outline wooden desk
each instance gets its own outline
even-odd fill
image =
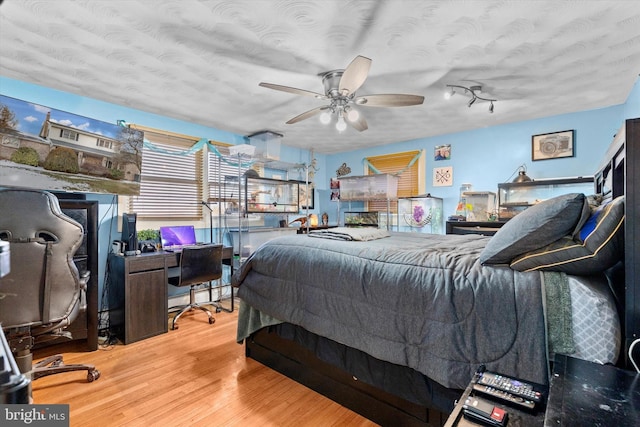
[[[109,254],[109,285],[108,290],[110,314],[110,329],[123,343],[127,344],[151,337],[168,331],[168,268],[179,266],[180,252],[159,251],[132,256],[124,256],[113,254]],[[231,266],[233,272],[232,247],[224,247],[223,252],[223,263]],[[225,311],[233,311],[233,289],[232,287],[231,309]]]

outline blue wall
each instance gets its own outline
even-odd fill
[[[640,117],[640,79],[634,86],[625,104],[605,108],[549,117],[474,130],[396,143],[383,146],[327,156],[324,171],[335,171],[345,162],[351,167],[353,176],[362,175],[364,157],[420,149],[425,149],[427,157],[426,192],[444,199],[444,217],[454,214],[459,195],[459,189],[462,183],[471,183],[475,191],[497,191],[498,183],[508,182],[520,165],[525,164],[529,176],[535,179],[563,177],[589,176],[595,173],[603,156],[625,119]],[[531,156],[531,139],[534,135],[566,130],[575,129],[575,157],[532,161]],[[434,167],[453,166],[453,185],[449,187],[434,187],[432,176]],[[452,150],[451,160],[434,162],[433,158],[434,146],[450,143]],[[332,222],[336,216],[336,203],[329,200],[329,193],[326,189],[320,196],[320,210],[329,212]],[[325,175],[317,183],[320,188],[327,188],[330,175]],[[348,209],[342,202],[341,211]]]
[[[544,178],[589,175],[594,173],[613,136],[627,118],[640,117],[640,79],[634,86],[625,104],[600,109],[544,118],[511,124],[402,142],[379,147],[327,156],[316,155],[318,169],[315,180],[317,189],[315,213],[328,212],[332,223],[336,222],[336,204],[329,200],[329,180],[344,161],[352,168],[352,175],[361,175],[363,170],[362,161],[364,157],[425,148],[427,156],[426,191],[444,199],[445,216],[453,214],[461,183],[471,182],[475,191],[497,191],[497,184],[508,180],[520,164],[526,164],[528,175],[534,178]],[[149,113],[6,78],[0,76],[0,94],[112,123],[118,120],[233,144],[245,143],[244,136]],[[576,130],[575,157],[531,162],[531,135],[560,131],[569,129]],[[115,196],[90,194],[86,198],[100,202],[99,244],[100,288],[101,293],[110,242],[117,237],[117,200]],[[440,166],[453,166],[454,183],[452,187],[432,187],[432,169]],[[309,151],[282,146],[281,161],[296,163],[309,163]],[[452,160],[435,162],[432,156],[435,145],[452,144]],[[202,234],[208,230],[198,230]]]

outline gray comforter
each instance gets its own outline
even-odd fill
[[[481,363],[491,370],[545,384],[548,376],[541,280],[539,273],[521,273],[505,267],[480,266],[477,257],[489,238],[473,235],[433,235],[414,233],[391,233],[390,237],[369,241],[342,241],[297,235],[278,238],[264,244],[234,273],[233,284],[238,288],[238,296],[264,318],[252,324],[282,321],[298,325],[312,332],[365,352],[378,359],[411,367],[447,387],[464,389]],[[242,340],[254,329],[243,322],[237,339]]]

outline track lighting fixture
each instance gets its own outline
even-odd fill
[[[464,94],[470,94],[471,98],[468,103],[468,107],[471,107],[477,100],[486,101],[490,103],[489,108],[489,112],[492,113],[494,112],[494,102],[498,101],[495,99],[491,99],[483,97],[479,95],[482,91],[482,87],[478,85],[469,87],[467,87],[456,85],[447,85],[448,90],[444,94],[445,99],[449,99],[456,93],[455,90],[456,88],[464,91]]]

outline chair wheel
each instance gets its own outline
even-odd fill
[[[88,371],[87,376],[87,380],[88,382],[92,382],[100,378],[100,373],[98,370],[94,370],[92,371]]]
[[[218,313],[219,313],[223,310],[219,307],[216,307],[216,308],[215,312]]]
[[[209,318],[209,324],[213,324],[215,323],[215,319],[213,318]]]
[[[178,329],[178,325],[176,324],[174,325],[173,325],[171,329],[173,330],[177,330]]]

